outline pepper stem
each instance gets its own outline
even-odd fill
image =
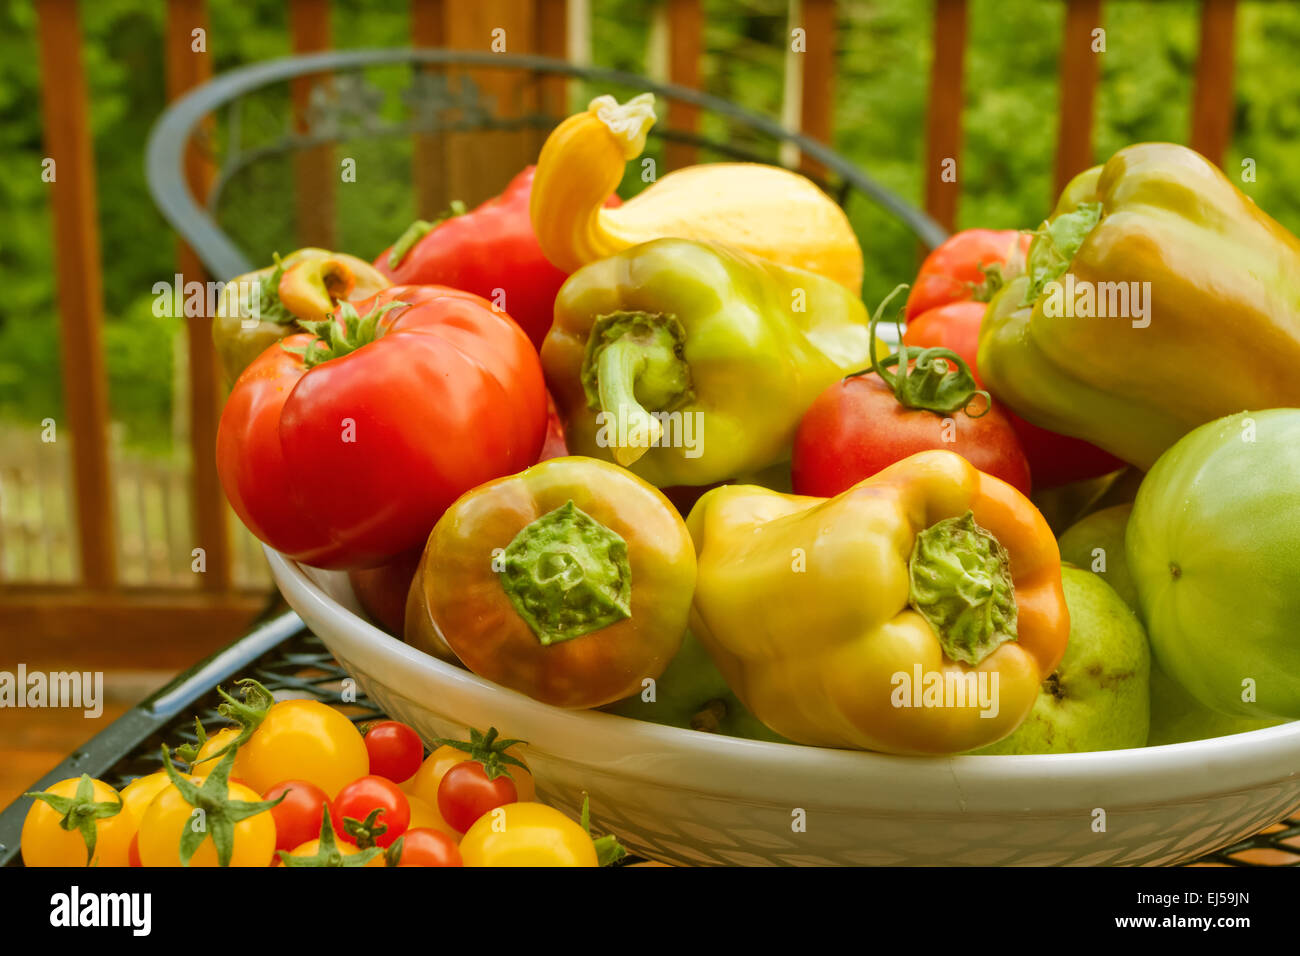
[[[1074,257],[1088,236],[1103,216],[1102,202],[1080,203],[1073,212],[1058,216],[1036,231],[1026,259],[1026,270],[1029,280],[1021,306],[1032,304],[1044,290],[1047,284],[1060,278],[1068,269]]]
[[[970,510],[961,516],[941,520],[917,534],[909,564],[909,605],[932,626],[948,659],[976,666],[1004,642],[1017,640],[1018,613],[1008,553],[992,533],[977,525]]]
[[[675,317],[656,313],[616,312],[598,317],[593,325],[581,373],[590,408],[599,412],[597,442],[612,448],[615,461],[625,467],[637,462],[663,435],[663,424],[652,412],[671,410],[693,399],[689,367],[684,358],[685,331]]]

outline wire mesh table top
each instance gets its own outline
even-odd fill
[[[357,724],[386,718],[334,660],[319,638],[304,627],[294,614],[284,614],[263,624],[244,639],[195,668],[124,716],[32,786],[35,790],[84,770],[120,790],[131,780],[162,768],[161,745],[175,746],[196,741],[195,717],[212,733],[225,721],[218,713],[217,684],[228,687],[234,678],[253,677],[280,699],[303,698],[320,700],[336,707]],[[1252,836],[1186,864],[1192,866],[1277,867],[1300,866],[1300,810],[1299,806],[1289,817]],[[29,801],[21,798],[0,814],[0,865],[21,865],[17,837]]]

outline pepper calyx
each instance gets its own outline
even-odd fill
[[[121,796],[117,794],[117,803],[94,800],[94,782],[88,774],[82,773],[73,797],[61,796],[48,791],[28,792],[22,795],[44,802],[57,813],[62,814],[58,825],[65,831],[79,831],[87,850],[86,865],[91,865],[97,843],[97,820],[115,816],[122,811],[124,804]]]
[[[448,208],[442,212],[433,221],[417,219],[410,224],[393,244],[386,263],[391,271],[397,269],[417,243],[438,226],[449,219],[467,214],[467,205],[458,199],[450,202]]]
[[[932,626],[948,659],[970,665],[978,665],[1003,642],[1018,640],[1018,612],[1008,553],[994,535],[976,523],[971,510],[961,516],[941,520],[917,534],[909,562],[909,605]]]
[[[1073,212],[1063,214],[1045,223],[1036,231],[1026,259],[1026,273],[1029,279],[1021,306],[1031,305],[1042,293],[1047,284],[1060,278],[1069,268],[1071,262],[1087,237],[1104,216],[1102,202],[1079,203]]]
[[[626,541],[618,534],[578,508],[572,499],[522,528],[504,551],[500,582],[510,602],[543,646],[564,642],[601,629],[631,616],[631,570]]]
[[[279,286],[285,272],[286,267],[278,253],[273,253],[274,265],[270,270],[259,277],[247,304],[247,313],[256,320],[280,325],[292,324],[296,318],[279,298]]]
[[[597,411],[598,441],[612,448],[615,461],[625,467],[634,463],[661,439],[664,428],[656,413],[669,413],[695,399],[690,369],[685,357],[686,331],[674,315],[633,311],[618,311],[596,317],[587,341],[581,372],[581,380],[590,410]]]
[[[950,415],[962,410],[969,418],[980,418],[992,408],[991,397],[987,391],[980,389],[968,364],[954,350],[939,347],[921,348],[901,344],[896,352],[878,359],[876,331],[888,304],[909,287],[901,283],[882,301],[873,314],[869,328],[869,351],[872,361],[871,367],[849,374],[846,379],[874,372],[905,408],[926,410],[942,415]],[[900,312],[895,318],[901,343],[904,330]],[[976,397],[983,398],[982,408],[975,410]],[[895,373],[887,370],[895,366],[899,370]]]

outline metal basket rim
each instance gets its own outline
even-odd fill
[[[254,268],[244,254],[189,191],[184,167],[186,147],[195,130],[206,116],[248,92],[305,75],[405,63],[494,67],[566,75],[589,81],[636,87],[732,117],[777,140],[794,144],[801,152],[827,168],[901,222],[924,244],[932,249],[947,237],[947,231],[924,212],[915,208],[829,148],[758,113],[740,107],[720,97],[624,71],[576,66],[565,60],[539,56],[427,48],[373,48],[289,56],[239,67],[218,75],[172,102],[152,125],[146,149],[146,176],[153,201],[168,223],[194,248],[210,274],[227,280]]]

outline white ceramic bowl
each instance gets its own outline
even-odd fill
[[[285,598],[368,694],[391,715],[412,725],[428,740],[495,725],[505,736],[522,738],[543,799],[575,815],[587,790],[597,828],[615,833],[632,851],[668,862],[691,864],[1111,865],[1176,863],[1227,845],[1282,818],[1300,803],[1300,722],[1229,737],[1155,748],[1066,755],[915,758],[750,741],[667,727],[592,711],[568,711],[545,705],[430,656],[374,628],[363,618],[344,574],[307,568],[267,550],[274,576]]]

